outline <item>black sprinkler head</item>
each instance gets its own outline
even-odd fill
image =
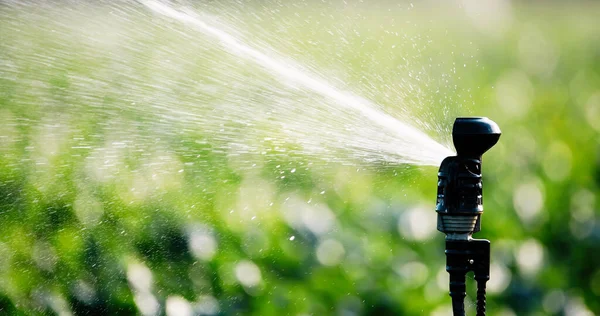
[[[457,155],[448,157],[442,161],[438,174],[438,185],[436,210],[438,214],[437,229],[446,234],[446,269],[450,275],[449,293],[452,298],[453,315],[458,316],[464,316],[464,299],[466,295],[466,274],[472,271],[477,282],[477,315],[485,315],[485,286],[490,277],[490,241],[483,239],[473,239],[472,234],[481,230],[481,217],[483,213],[483,188],[481,162],[482,155],[497,143],[501,134],[500,129],[496,123],[485,117],[466,117],[456,119],[453,126],[452,136]]]
[[[483,199],[481,167],[481,158],[483,154],[498,142],[501,134],[500,129],[496,123],[485,117],[465,117],[456,119],[453,128],[453,141],[457,152],[456,156],[447,157],[441,164],[438,175],[438,189],[436,210],[438,214],[438,229],[446,234],[448,239],[469,239],[472,234],[479,231],[481,227],[481,215],[483,211]]]
[[[501,133],[499,126],[491,120],[485,117],[462,117],[455,120],[452,133],[454,146],[457,152],[457,156],[467,158],[478,158],[497,143],[500,137]]]

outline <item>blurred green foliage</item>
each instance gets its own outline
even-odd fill
[[[0,309],[6,314],[126,314],[381,315],[450,314],[442,235],[435,232],[434,199],[437,168],[357,163],[353,166],[294,155],[237,156],[225,151],[208,127],[161,120],[169,110],[148,107],[163,102],[197,102],[217,105],[226,98],[218,93],[200,98],[183,92],[182,79],[221,82],[202,65],[222,53],[192,48],[196,33],[152,15],[139,5],[118,3],[82,4],[57,1],[39,6],[0,2]],[[492,315],[600,315],[600,235],[597,200],[600,118],[600,9],[596,3],[511,5],[497,0],[491,8],[480,4],[341,3],[303,2],[292,4],[260,1],[195,4],[199,10],[214,14],[238,27],[247,40],[266,44],[304,64],[316,67],[350,90],[376,101],[389,112],[414,118],[415,124],[445,143],[454,115],[491,116],[503,129],[502,141],[484,157],[485,209],[482,232],[476,236],[492,240],[493,262],[488,308]],[[239,60],[238,70],[251,82],[255,70]],[[159,64],[171,56],[172,67]],[[228,63],[237,58],[222,56]]]

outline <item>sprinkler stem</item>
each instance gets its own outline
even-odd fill
[[[478,289],[477,294],[477,315],[481,316],[485,315],[485,292],[486,284],[489,279],[490,253],[490,241],[483,239],[471,239],[466,241],[450,240],[446,240],[446,269],[450,276],[450,280],[449,293],[452,298],[453,311],[455,316],[459,315],[464,316],[464,299],[466,296],[466,274],[471,271],[474,273],[474,277],[477,282]]]

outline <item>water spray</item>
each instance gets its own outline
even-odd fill
[[[249,61],[260,67],[282,83],[289,85],[294,89],[301,89],[325,98],[335,104],[335,110],[342,110],[349,115],[368,122],[367,126],[373,126],[375,133],[361,137],[365,140],[356,146],[371,154],[386,155],[382,160],[389,160],[387,156],[398,157],[396,162],[423,165],[437,165],[442,157],[452,153],[449,149],[434,140],[425,133],[407,122],[398,119],[380,110],[378,105],[367,99],[336,87],[325,78],[311,71],[287,57],[279,54],[264,45],[256,46],[236,36],[225,31],[230,28],[209,15],[183,7],[173,6],[167,2],[159,0],[136,0],[156,13],[180,22],[193,29],[211,38],[227,52]],[[305,124],[300,125],[300,133],[294,131],[297,121],[284,123],[289,129],[290,135],[301,133],[302,137],[291,140],[299,143],[305,149],[313,147],[322,149],[326,139],[324,133],[315,133],[314,129],[304,133]],[[339,139],[348,132],[344,131],[335,137],[331,146],[346,149],[350,143],[356,144],[358,134]],[[306,135],[321,135],[315,145]],[[314,120],[323,121],[319,116]],[[186,117],[191,115],[183,113]]]
[[[485,117],[468,117],[455,119],[452,133],[453,141],[457,154],[446,158],[441,163],[438,175],[438,185],[436,210],[438,214],[437,229],[446,234],[446,269],[450,275],[449,293],[452,299],[453,312],[454,316],[465,316],[464,301],[466,294],[466,274],[472,270],[477,284],[477,316],[485,316],[485,304],[486,284],[489,279],[490,253],[490,240],[472,238],[472,234],[481,230],[481,216],[483,212],[481,158],[483,154],[497,143],[501,134],[500,129],[496,123]]]

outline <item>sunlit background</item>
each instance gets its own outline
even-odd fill
[[[436,231],[435,195],[440,154],[436,143],[451,148],[450,132],[454,116],[488,116],[498,123],[503,132],[500,142],[483,157],[484,212],[481,232],[474,236],[492,241],[491,279],[487,286],[489,315],[600,315],[600,230],[598,219],[600,103],[600,5],[593,2],[429,1],[173,1],[166,5],[235,37],[242,43],[330,86],[332,92],[375,112],[357,111],[335,98],[306,87],[295,75],[278,75],[238,50],[188,23],[159,13],[137,1],[0,1],[0,310],[6,314],[279,315],[451,315],[444,251],[444,235]],[[468,285],[467,313],[474,314],[475,283]],[[373,117],[398,119],[398,129],[364,116],[376,112]],[[431,141],[409,136],[423,132]]]

